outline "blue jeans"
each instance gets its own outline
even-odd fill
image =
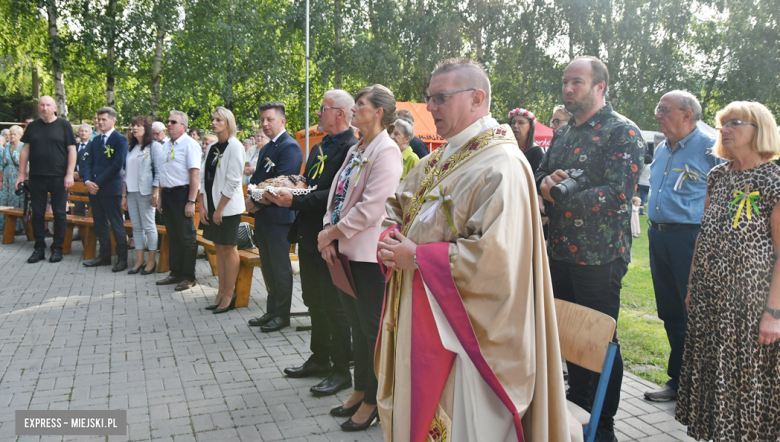
[[[647,200],[647,198],[649,191],[649,186],[642,185],[638,185],[639,194],[641,201],[640,215],[644,213],[644,207]]]
[[[648,230],[650,264],[659,318],[663,321],[671,349],[668,365],[667,373],[671,381],[666,383],[672,388],[677,389],[681,368],[688,317],[685,302],[688,280],[694,252],[695,244],[700,228],[671,232],[661,232],[651,226]]]

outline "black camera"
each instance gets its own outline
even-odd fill
[[[19,196],[23,195],[29,191],[28,185],[24,182],[20,182],[15,191],[15,195]]]
[[[563,201],[569,198],[576,193],[581,190],[588,188],[590,183],[589,180],[582,170],[576,169],[565,170],[568,175],[570,177],[558,183],[550,189],[550,194],[554,201]]]

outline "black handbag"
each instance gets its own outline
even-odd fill
[[[238,224],[237,241],[237,248],[240,250],[246,250],[255,249],[256,247],[253,241],[253,233],[250,224],[247,222],[242,222]]]

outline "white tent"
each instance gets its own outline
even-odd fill
[[[700,119],[697,123],[698,128],[703,132],[710,135],[714,137],[717,136],[717,130],[714,128],[705,123],[701,120]]]

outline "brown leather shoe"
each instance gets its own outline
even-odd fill
[[[170,275],[164,279],[156,281],[156,285],[165,285],[176,284],[184,280],[184,278],[182,277],[170,276]]]
[[[196,285],[196,281],[192,281],[184,279],[175,287],[175,291],[181,291],[186,290]]]

